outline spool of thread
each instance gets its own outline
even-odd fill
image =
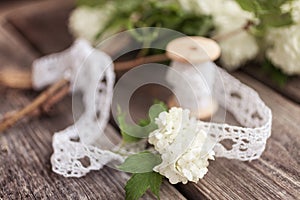
[[[167,56],[172,60],[170,69],[167,74],[167,80],[173,87],[175,94],[180,94],[180,102],[177,101],[175,96],[171,97],[168,103],[170,107],[177,106],[183,107],[191,110],[191,114],[200,119],[205,119],[210,117],[217,111],[218,107],[217,101],[212,96],[215,79],[215,65],[211,62],[219,58],[221,51],[219,45],[213,40],[202,37],[195,36],[193,37],[186,37],[178,38],[170,42],[167,46]]]

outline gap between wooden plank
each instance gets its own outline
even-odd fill
[[[58,106],[56,115],[50,117],[42,117],[39,119],[34,119],[26,123],[21,123],[11,129],[5,134],[0,136],[0,143],[1,147],[0,156],[1,163],[0,170],[1,174],[0,181],[1,188],[0,193],[0,198],[54,198],[58,199],[73,198],[96,198],[119,199],[124,198],[124,184],[129,177],[127,174],[106,168],[100,171],[92,172],[85,177],[79,179],[62,177],[51,172],[50,157],[52,150],[51,144],[53,129],[56,131],[61,129],[73,122],[73,118],[71,114],[71,99],[64,99],[64,102]],[[2,62],[8,65],[14,62],[17,64],[24,64],[28,65],[35,57],[15,39],[11,36],[14,34],[7,32],[0,27],[0,51],[8,51]],[[7,90],[4,96],[6,98],[1,98],[1,105],[0,107],[1,113],[14,109],[18,106],[22,106],[28,103],[34,97],[34,92],[27,92],[12,90]],[[161,192],[161,199],[185,199],[173,186],[164,181]],[[146,199],[154,199],[153,195],[149,193],[143,197]],[[119,135],[110,128],[110,134]],[[6,42],[10,43],[5,48],[1,48]]]

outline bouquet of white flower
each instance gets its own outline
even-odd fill
[[[123,164],[118,169],[134,174],[127,183],[126,188],[126,199],[137,199],[145,193],[148,188],[159,198],[159,189],[163,177],[167,177],[171,184],[176,184],[180,182],[185,184],[189,181],[197,183],[208,172],[207,168],[209,164],[208,159],[214,160],[214,154],[213,147],[215,143],[205,131],[201,123],[194,118],[190,118],[190,111],[185,109],[173,107],[167,112],[166,107],[161,101],[160,105],[156,105],[151,109],[155,109],[158,116],[144,125],[151,123],[155,124],[154,130],[149,133],[148,139],[148,143],[153,145],[155,149],[151,151],[153,152],[145,151],[133,155],[129,155]],[[121,127],[127,126],[126,125],[123,119],[119,121]],[[134,137],[123,132],[123,138]],[[136,140],[128,140],[132,142]],[[134,130],[131,134],[135,132]]]
[[[95,43],[112,34],[124,30],[142,27],[162,27],[176,30],[188,35],[198,35],[209,36],[215,38],[221,38],[219,42],[222,49],[222,54],[220,59],[223,66],[230,70],[236,69],[242,66],[248,61],[255,59],[263,63],[271,63],[288,75],[300,74],[299,58],[300,53],[299,46],[300,46],[299,33],[300,0],[285,0],[273,1],[255,0],[251,1],[243,0],[169,0],[165,1],[151,0],[147,1],[121,0],[114,1],[106,0],[94,1],[96,0],[78,0],[78,9],[75,9],[70,18],[70,30],[76,37],[83,37]],[[151,37],[146,40],[149,43],[156,39]]]

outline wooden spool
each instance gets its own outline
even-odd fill
[[[178,38],[172,41],[168,44],[166,49],[167,55],[171,60],[183,63],[190,63],[192,68],[194,64],[200,64],[205,62],[217,60],[221,54],[221,50],[218,44],[214,40],[207,38],[196,36],[190,37],[184,37]],[[216,112],[218,108],[218,104],[216,100],[212,99],[208,105],[203,108],[196,110],[191,110],[191,114],[196,117],[200,119],[208,119]],[[175,96],[172,96],[168,102],[168,107],[180,106]]]

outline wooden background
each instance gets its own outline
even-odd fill
[[[282,88],[276,87],[264,74],[257,74],[257,66],[249,66],[241,71],[233,73],[239,80],[257,90],[261,97],[271,109],[273,113],[273,120],[272,135],[268,141],[266,150],[260,159],[250,162],[244,162],[219,158],[210,164],[208,174],[196,184],[195,183],[171,185],[165,180],[161,192],[161,199],[300,199],[300,77],[294,77]],[[71,111],[71,98],[69,97],[54,107],[50,115],[23,121],[0,136],[0,199],[124,199],[124,186],[130,175],[106,167],[100,171],[95,171],[82,178],[65,178],[56,174],[51,171],[50,157],[52,153],[51,141],[53,132],[60,130],[73,123],[73,119]],[[74,6],[73,0],[50,0],[36,1],[0,1],[0,68],[11,66],[29,70],[33,60],[43,55],[60,51],[70,46],[73,40],[72,36],[68,33],[67,24],[68,15]],[[0,87],[0,114],[20,108],[27,104],[39,94],[33,91],[19,91]],[[150,105],[152,98],[163,93],[153,87],[146,87],[135,95],[135,106],[132,111],[138,115],[146,110],[140,102]],[[114,134],[117,141],[119,133],[110,126],[106,134]],[[226,119],[228,123],[236,123],[229,115]],[[152,199],[155,197],[149,193],[142,199]]]

